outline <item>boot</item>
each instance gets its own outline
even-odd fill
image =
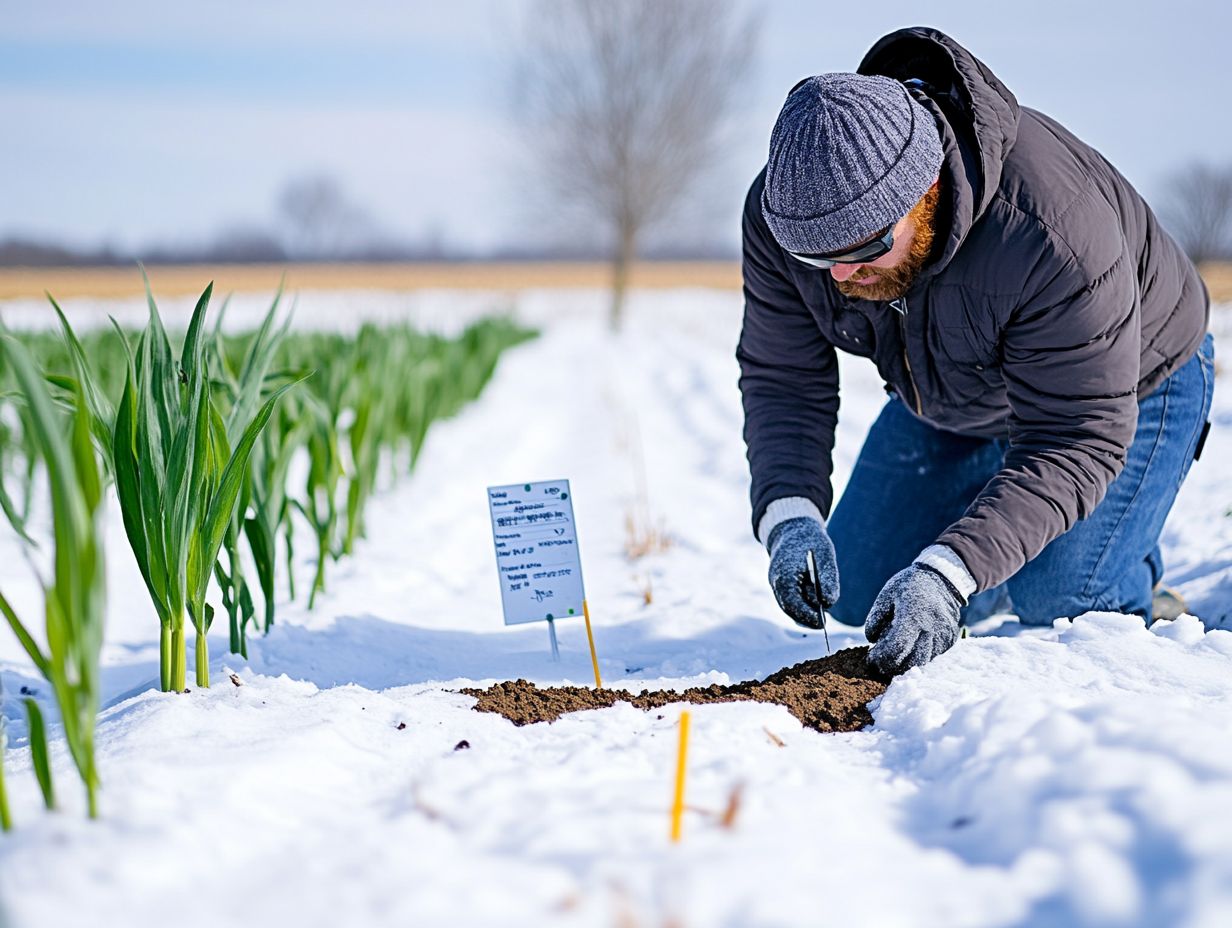
[[[1188,607],[1183,597],[1176,591],[1159,583],[1153,590],[1152,609],[1153,621],[1171,621],[1188,612]]]

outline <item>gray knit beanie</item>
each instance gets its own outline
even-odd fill
[[[778,243],[788,251],[809,254],[835,253],[871,237],[903,217],[932,185],[942,162],[942,148],[935,120],[907,91],[903,84],[888,77],[829,72],[806,79],[791,90],[772,132],[762,203],[763,214]]]

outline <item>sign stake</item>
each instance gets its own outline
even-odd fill
[[[590,652],[595,677],[596,689],[603,689],[602,685],[591,622],[587,602],[584,598],[583,603],[583,613],[585,621],[585,625],[588,637]]]
[[[571,493],[567,479],[488,487],[488,497],[505,625],[547,621],[553,662],[561,659],[554,621],[583,615],[585,596]]]
[[[555,662],[560,662],[560,657],[558,643],[554,620],[549,618],[547,622],[552,653],[552,657]]]
[[[685,709],[681,714],[674,796],[673,806],[671,812],[671,840],[677,844],[681,838],[687,756],[687,750],[690,721],[690,713]]]

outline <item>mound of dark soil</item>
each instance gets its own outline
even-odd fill
[[[568,712],[607,707],[623,701],[645,710],[682,702],[697,704],[754,700],[782,704],[806,726],[821,732],[856,731],[873,723],[867,704],[885,691],[888,681],[866,664],[867,647],[847,648],[825,658],[807,661],[779,671],[760,681],[747,681],[727,686],[712,685],[684,690],[643,691],[635,695],[624,690],[560,687],[541,688],[523,679],[500,683],[486,689],[464,688],[461,692],[477,698],[476,711],[499,713],[517,725],[556,720]]]

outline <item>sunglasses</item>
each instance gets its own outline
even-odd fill
[[[856,264],[865,263],[885,255],[892,249],[894,241],[893,232],[894,226],[892,225],[876,238],[844,253],[825,255],[816,255],[788,252],[795,260],[819,269],[829,269],[838,264]]]

